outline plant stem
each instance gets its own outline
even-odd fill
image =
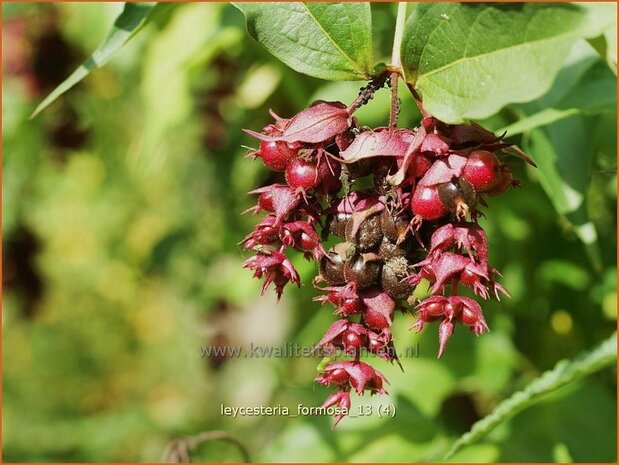
[[[398,86],[398,82],[399,74],[397,71],[392,71],[390,75],[390,82],[391,96],[390,105],[389,128],[393,129],[397,127],[397,119],[399,111]]]
[[[404,27],[406,16],[407,2],[399,2],[398,6],[392,51],[391,62],[388,68],[391,70],[390,77],[391,99],[390,107],[389,128],[394,129],[397,125],[397,119],[399,110],[398,89],[398,80],[402,72],[400,55],[401,53],[401,44],[403,39]]]
[[[616,365],[617,355],[617,336],[615,332],[610,338],[604,341],[591,351],[582,354],[571,360],[563,360],[556,364],[554,368],[544,373],[527,385],[524,389],[513,394],[508,398],[499,403],[490,414],[475,423],[470,430],[453,443],[451,447],[440,461],[447,460],[463,447],[471,445],[483,437],[499,424],[510,419],[518,413],[539,401],[543,396],[579,379],[587,376],[607,366]]]
[[[348,110],[351,114],[353,113],[362,106],[368,103],[372,99],[375,92],[384,86],[387,78],[390,74],[388,70],[384,70],[384,71],[377,75],[372,78],[365,87],[361,88],[359,93],[356,99],[352,102],[348,108]]]
[[[162,461],[166,463],[184,463],[191,462],[190,452],[195,450],[201,443],[217,440],[227,441],[237,446],[243,457],[244,462],[251,462],[251,458],[248,450],[242,442],[232,434],[225,431],[206,431],[195,435],[172,441],[166,448]]]
[[[458,281],[456,281],[452,283],[451,292],[451,296],[455,296],[458,295]]]
[[[404,28],[406,17],[407,2],[399,2],[398,5],[394,38],[390,68],[395,69],[401,69],[401,62],[400,58],[401,52],[401,45],[403,37],[404,32]]]

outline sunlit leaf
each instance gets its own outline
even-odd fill
[[[564,91],[568,94],[553,106],[544,105],[543,100],[538,106],[539,110],[521,119],[515,123],[500,129],[499,133],[506,132],[509,137],[555,122],[573,115],[584,114],[588,115],[603,112],[612,112],[616,111],[617,94],[616,89],[616,78],[606,65],[597,60],[580,78],[572,87]],[[570,68],[566,72],[574,71]]]
[[[370,4],[362,2],[341,3],[317,2],[235,2],[234,5],[245,14],[250,35],[280,60],[295,70],[308,75],[329,80],[347,80],[364,79],[370,76],[373,68],[372,57],[372,37]]]
[[[458,122],[468,118],[482,119],[491,115],[508,103],[528,101],[538,97],[548,90],[575,40],[584,33],[586,12],[584,8],[570,4],[550,3],[539,4],[527,3],[510,4],[482,3],[420,3],[407,20],[402,49],[402,61],[407,81],[414,85],[422,97],[425,108],[435,116],[449,122]]]

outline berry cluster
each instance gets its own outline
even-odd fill
[[[290,119],[281,118],[272,113],[275,121],[261,133],[246,131],[260,141],[260,147],[250,153],[272,170],[284,172],[285,183],[274,184],[250,192],[259,196],[253,213],[268,213],[242,242],[244,248],[257,252],[243,264],[264,280],[263,292],[273,282],[278,298],[288,282],[300,285],[300,277],[286,255],[287,248],[296,249],[319,263],[320,272],[312,284],[323,293],[315,300],[331,304],[338,318],[318,344],[328,355],[338,352],[351,356],[350,360],[332,361],[325,366],[316,380],[321,384],[335,387],[337,391],[326,400],[323,407],[338,406],[344,411],[350,407],[350,392],[384,393],[385,376],[359,359],[363,353],[371,353],[391,362],[397,359],[390,330],[396,310],[406,311],[407,305],[417,308],[417,318],[412,327],[420,331],[426,323],[439,322],[440,358],[457,323],[467,326],[477,335],[489,330],[476,300],[458,295],[460,283],[484,299],[508,292],[494,280],[499,273],[488,264],[487,237],[477,223],[485,196],[499,195],[517,184],[508,166],[498,156],[510,154],[532,163],[522,152],[476,124],[448,125],[430,116],[422,108],[423,118],[418,129],[404,129],[394,127],[362,128],[352,113],[369,99],[378,86],[371,82],[350,106],[337,102],[316,102]],[[430,296],[419,301],[411,294],[423,278],[431,284]],[[339,241],[326,250],[324,244]]]

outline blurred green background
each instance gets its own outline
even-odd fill
[[[404,371],[381,360],[375,364],[390,380],[389,396],[356,398],[353,404],[396,404],[396,418],[365,417],[344,419],[335,432],[328,417],[221,417],[219,405],[319,405],[329,391],[312,383],[318,359],[201,357],[201,346],[315,344],[335,317],[312,300],[312,287],[288,288],[278,306],[271,291],[259,298],[260,283],[240,267],[244,256],[237,244],[257,220],[241,213],[253,203],[246,191],[274,180],[260,163],[244,159],[244,145],[254,144],[240,129],[260,129],[269,121],[268,108],[288,117],[318,98],[352,101],[362,82],[329,83],[297,74],[274,59],[246,34],[243,17],[233,6],[217,3],[169,5],[104,68],[94,73],[32,121],[28,119],[35,106],[99,44],[123,6],[119,3],[3,4],[2,168],[3,284],[3,461],[159,461],[169,441],[203,431],[224,430],[237,436],[257,461],[429,461],[438,459],[453,440],[505,398],[557,362],[594,346],[613,332],[616,325],[616,111],[582,112],[515,140],[537,161],[561,157],[584,159],[587,171],[584,205],[599,239],[585,247],[566,218],[557,213],[535,170],[514,162],[514,169],[525,185],[491,201],[483,224],[489,234],[491,263],[502,271],[512,298],[483,304],[491,332],[477,339],[464,330],[456,331],[446,355],[437,362],[436,326],[430,326],[419,336],[408,331],[412,316],[397,317],[394,328],[398,347],[419,345],[419,357],[403,359]],[[459,452],[454,461],[616,461],[616,371],[613,367],[560,390],[490,433],[482,442]],[[393,33],[394,4],[372,5],[377,56],[387,56]],[[202,445],[193,456],[195,461],[238,461],[243,459],[235,445],[215,440]],[[364,125],[384,125],[388,116],[388,95],[385,90],[357,114]],[[585,41],[576,45],[574,56],[588,56],[594,70],[612,93],[617,79]],[[512,105],[483,123],[495,130],[518,119],[528,105]],[[400,125],[414,126],[420,117],[404,90]],[[316,272],[314,265],[294,257],[306,285]],[[569,79],[559,79],[551,92],[580,92]]]

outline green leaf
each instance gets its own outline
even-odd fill
[[[537,110],[514,123],[497,131],[501,133],[506,131],[509,137],[518,134],[555,122],[573,115],[582,114],[594,114],[604,112],[616,112],[617,93],[616,88],[616,77],[605,64],[596,59],[586,63],[587,69],[576,82],[570,83],[567,89],[563,85],[564,79],[558,78],[553,89],[565,94],[557,103],[551,104],[547,99],[543,99],[536,105],[526,105],[527,109],[535,108]],[[565,73],[574,76],[575,72],[572,66],[565,69]]]
[[[587,11],[580,6],[556,3],[535,4],[531,3],[506,4],[474,3],[420,3],[407,20],[402,47],[402,62],[407,81],[413,85],[421,95],[426,109],[435,116],[448,122],[460,122],[468,118],[483,119],[493,114],[508,103],[529,101],[542,95],[549,89],[576,39],[585,34]]]
[[[616,333],[590,352],[582,354],[574,360],[562,360],[551,370],[546,372],[532,382],[523,390],[515,393],[509,398],[503,401],[488,415],[473,425],[470,431],[466,433],[458,439],[444,456],[445,461],[463,447],[470,445],[477,441],[498,425],[540,400],[545,395],[614,363],[617,357],[617,342]]]
[[[606,59],[609,66],[616,76],[617,74],[617,24],[615,23],[603,33],[606,41]]]
[[[593,38],[602,35],[606,30],[614,25],[616,28],[617,6],[615,2],[593,2],[589,3],[585,2],[576,2],[573,4],[577,5],[584,10],[585,14],[584,20],[582,26],[582,36],[586,38]]]
[[[566,217],[574,227],[576,233],[584,243],[594,267],[601,268],[601,260],[596,229],[587,212],[586,198],[591,179],[593,160],[596,150],[591,141],[591,129],[587,125],[587,115],[605,113],[616,114],[616,78],[586,41],[580,40],[574,46],[566,63],[549,92],[537,100],[515,107],[516,112],[524,114],[520,120],[496,132],[506,131],[509,136],[526,132],[525,142],[527,150],[538,164],[537,174],[541,184],[557,211]]]
[[[145,2],[141,3],[126,3],[122,12],[116,20],[111,31],[103,42],[80,67],[75,70],[70,76],[53,90],[37,107],[31,116],[34,117],[58,98],[87,76],[92,71],[103,66],[112,58],[115,53],[123,47],[126,43],[144,24],[146,19],[152,12],[156,4],[155,2]]]
[[[339,3],[313,2],[303,3],[299,2],[237,2],[233,4],[243,12],[247,20],[248,33],[281,61],[296,71],[315,77],[330,80],[351,80],[366,79],[372,74],[372,40],[370,3],[364,2]]]
[[[585,36],[590,43],[607,62],[608,65],[615,75],[617,74],[617,53],[616,49],[617,39],[617,4],[608,2],[610,3],[577,3],[585,9],[587,15],[585,21]]]
[[[590,131],[583,116],[572,116],[568,118],[549,125],[545,129],[534,129],[525,143],[526,150],[537,163],[540,182],[557,211],[566,217],[573,226],[576,233],[583,242],[595,268],[599,270],[602,265],[598,243],[598,236],[595,226],[589,219],[586,201],[586,196],[590,181],[594,154],[589,137]]]

